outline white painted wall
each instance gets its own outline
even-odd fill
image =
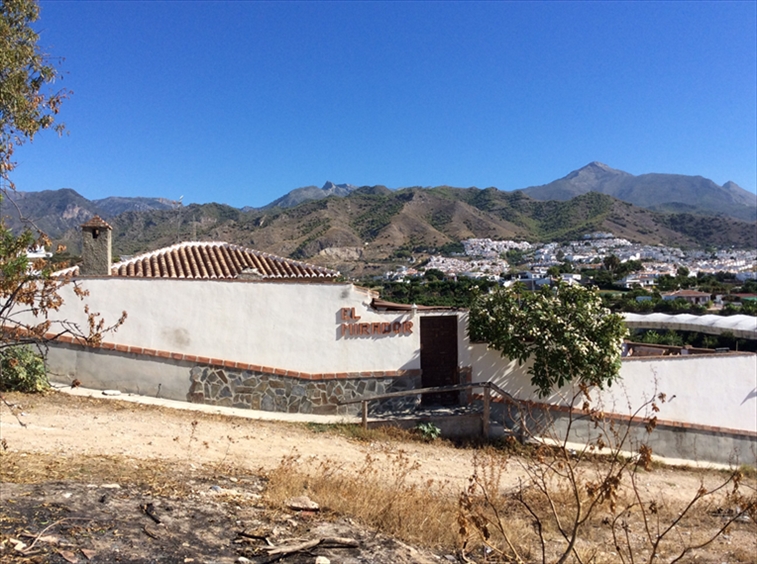
[[[666,393],[668,399],[658,416],[662,419],[757,432],[757,355],[747,353],[739,354],[734,353],[725,355],[705,355],[699,356],[624,360],[621,372],[622,388],[612,391],[613,398],[620,404],[625,400],[621,393],[624,388],[629,398],[637,402],[650,396],[656,382],[658,391]]]
[[[106,336],[109,342],[311,373],[382,371],[420,368],[420,314],[377,313],[369,309],[372,297],[368,291],[349,284],[318,284],[123,278],[82,279],[80,284],[91,292],[86,300],[92,311],[100,312],[111,323],[126,309],[129,318],[117,333]],[[620,383],[603,393],[604,410],[625,414],[642,404],[656,391],[675,397],[663,406],[660,419],[757,432],[757,356],[752,354],[629,359],[623,362]],[[469,344],[466,333],[466,314],[459,314],[459,366],[472,366],[473,382],[490,380],[518,398],[560,402],[560,395],[539,399],[534,392],[525,369],[481,344]],[[341,336],[341,308],[354,308],[360,322],[413,321],[413,332],[408,335],[345,337]],[[62,291],[66,301],[60,316],[87,326],[81,305],[68,286]]]
[[[713,355],[627,359],[623,360],[619,381],[602,392],[600,400],[605,411],[627,415],[660,392],[665,393],[668,399],[660,408],[659,419],[663,420],[757,432],[757,355],[746,353],[733,353],[724,355]],[[527,365],[519,366],[517,362],[502,358],[499,353],[482,344],[473,344],[468,347],[474,382],[491,381],[518,398],[553,403],[565,403],[563,399],[571,394],[569,389],[548,398],[538,398],[527,374]]]
[[[254,364],[308,373],[377,371],[420,368],[420,315],[375,312],[369,309],[372,297],[368,291],[349,284],[323,284],[125,278],[81,279],[81,285],[91,293],[86,299],[91,311],[100,312],[108,322],[115,321],[125,309],[129,317],[118,332],[107,336],[106,340],[115,343]],[[341,310],[354,307],[360,322],[412,321],[412,334],[350,337],[341,336]],[[61,316],[78,321],[83,326],[87,325],[80,303],[68,286],[64,291],[65,304]]]

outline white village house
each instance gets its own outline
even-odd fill
[[[567,409],[560,395],[539,400],[523,367],[467,337],[467,311],[409,306],[382,302],[374,292],[340,280],[338,272],[225,243],[189,241],[113,264],[110,260],[110,226],[97,217],[83,226],[83,265],[66,271],[91,293],[86,301],[109,322],[118,319],[124,309],[129,314],[126,323],[95,349],[67,338],[51,345],[47,363],[52,379],[66,383],[76,378],[85,386],[222,406],[304,413],[354,413],[358,405],[339,405],[344,401],[394,391],[461,383],[492,381],[514,397],[558,414]],[[660,391],[672,398],[658,415],[656,452],[669,456],[719,461],[739,460],[753,465],[757,460],[757,356],[752,353],[733,353],[632,357],[624,359],[620,384],[602,393],[605,412],[623,417]],[[84,325],[86,319],[71,288],[66,286],[63,316]]]

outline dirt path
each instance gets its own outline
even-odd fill
[[[401,448],[420,467],[416,478],[448,481],[462,488],[471,472],[474,451],[423,443],[373,444],[349,439],[329,433],[314,432],[301,424],[244,419],[130,403],[109,399],[82,398],[58,393],[46,397],[7,395],[8,401],[20,405],[21,419],[27,426],[23,428],[4,405],[0,410],[0,436],[5,439],[11,451],[48,453],[62,455],[118,455],[140,459],[161,459],[182,465],[226,462],[252,470],[274,468],[286,456],[296,454],[313,462],[331,459],[342,465],[359,467],[368,454],[383,460]]]
[[[314,464],[329,458],[342,466],[358,468],[368,455],[384,461],[401,449],[418,468],[414,479],[446,481],[456,490],[464,488],[472,472],[476,449],[457,449],[447,444],[411,442],[367,443],[328,433],[319,433],[301,424],[245,419],[185,410],[180,410],[109,399],[71,396],[60,392],[45,396],[7,395],[8,401],[19,406],[20,418],[27,426],[23,428],[5,405],[0,406],[0,434],[12,451],[45,453],[63,455],[118,455],[140,459],[159,459],[183,465],[225,462],[251,470],[270,469],[278,465],[284,457],[296,454]],[[683,500],[698,488],[701,481],[722,479],[722,474],[698,471],[686,472],[664,467],[646,477],[646,487],[666,492],[666,496]],[[515,486],[524,475],[517,464],[510,464],[504,479],[503,487]]]
[[[221,485],[232,489],[247,481],[246,489],[257,492],[261,471],[275,469],[286,456],[298,455],[306,468],[317,469],[319,463],[328,460],[345,472],[358,472],[368,455],[390,476],[394,459],[400,451],[417,469],[409,478],[419,484],[434,481],[448,484],[447,489],[453,496],[465,488],[479,450],[437,442],[430,444],[412,441],[382,441],[367,443],[299,423],[265,421],[93,397],[78,397],[58,392],[42,396],[5,394],[24,427],[6,405],[0,403],[0,446],[15,459],[36,454],[63,458],[115,456],[144,466],[157,461],[176,469],[177,474],[191,474],[194,468],[228,464],[243,471],[239,483],[225,482]],[[133,513],[144,493],[128,483],[117,494],[101,489],[107,486],[80,482],[75,490],[70,482],[50,481],[44,486],[4,483],[0,499],[8,502],[6,509],[19,510],[19,500],[27,500],[32,517],[16,512],[17,525],[10,524],[6,531],[21,530],[35,520],[48,523],[60,516],[54,513],[38,515],[39,508],[61,508],[78,499],[77,514],[100,515],[97,536],[70,526],[64,539],[84,555],[83,546],[107,555],[108,546],[115,546],[125,554],[132,550],[133,562],[153,561],[156,551],[146,560],[145,535],[154,536],[141,524],[129,533],[128,525],[112,516],[130,512],[132,523],[145,516]],[[244,511],[233,502],[214,508],[199,504],[213,484],[197,482],[189,496],[171,498],[172,508],[156,503],[158,509],[175,520],[171,535],[153,543],[165,555],[182,555],[180,559],[162,558],[154,561],[203,562],[202,554],[228,554],[224,558],[216,557],[214,562],[234,562],[240,548],[222,534],[243,523],[268,522],[282,536],[315,532],[316,524],[296,523],[288,518],[276,525],[260,506],[241,504]],[[348,520],[350,525],[321,523],[331,535],[348,533],[361,538],[363,550],[352,558],[340,557],[339,562],[405,563],[438,562],[440,557],[376,535]],[[673,504],[689,501],[703,483],[707,488],[724,480],[724,472],[663,467],[642,475],[642,489]],[[722,561],[747,562],[739,554],[757,554],[757,541],[750,525],[745,525],[716,543],[705,557],[720,553],[737,555]],[[508,465],[501,485],[506,489],[515,486],[524,475],[521,465],[529,462],[516,460]],[[182,539],[194,535],[200,517],[221,532],[188,544]],[[71,562],[56,550],[39,562]],[[0,534],[0,550],[11,550]],[[122,537],[111,537],[109,531],[121,531]],[[293,558],[281,562],[314,562]],[[94,538],[101,538],[101,545],[92,544]],[[393,551],[380,552],[390,545]],[[101,505],[107,497],[109,506]]]

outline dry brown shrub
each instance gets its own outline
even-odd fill
[[[349,516],[365,524],[406,541],[420,544],[424,546],[449,549],[455,546],[457,509],[454,495],[448,484],[430,479],[424,482],[412,479],[418,468],[402,450],[392,452],[385,449],[383,453],[388,463],[378,464],[378,458],[369,454],[358,469],[347,468],[330,459],[320,461],[315,464],[296,455],[285,457],[277,468],[266,473],[268,483],[266,498],[272,505],[285,507],[287,498],[306,495],[319,504],[323,511]]]
[[[733,528],[756,533],[757,496],[753,484],[744,485],[738,471],[730,474],[708,489],[703,485],[687,500],[668,500],[663,493],[646,491],[639,483],[636,475],[647,472],[638,466],[623,469],[612,496],[607,496],[594,505],[600,491],[591,479],[595,476],[607,475],[608,461],[565,457],[561,460],[541,458],[525,460],[487,454],[476,457],[469,486],[459,499],[459,523],[462,553],[484,562],[634,562],[674,562],[685,561]],[[510,463],[526,467],[528,476],[515,487],[503,488],[502,477]],[[568,545],[574,532],[576,536],[573,546]],[[754,562],[753,554],[749,559],[735,561]]]

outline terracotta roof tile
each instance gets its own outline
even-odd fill
[[[686,297],[700,297],[712,295],[708,293],[695,290],[683,289],[679,290],[665,294],[665,296]]]
[[[185,242],[134,257],[112,265],[111,276],[159,278],[215,279],[253,278],[266,280],[275,279],[283,280],[300,279],[332,279],[339,276],[339,272],[333,270],[223,242]],[[57,275],[78,275],[78,267],[72,267],[55,273]]]
[[[85,223],[80,226],[82,227],[103,228],[112,229],[112,227],[100,217],[96,215],[89,220]]]

